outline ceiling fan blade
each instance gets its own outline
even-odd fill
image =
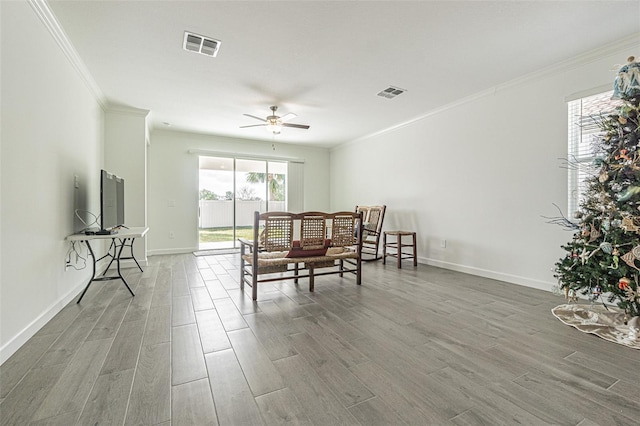
[[[305,125],[290,123],[282,123],[281,125],[284,127],[288,127],[304,129],[309,129],[310,127],[309,125]]]
[[[253,115],[247,114],[242,114],[244,115],[258,120],[264,122],[268,121],[263,118],[258,117]]]
[[[280,117],[280,120],[283,122],[290,120],[296,117],[297,117],[297,115],[291,112],[284,115],[285,116]]]
[[[267,124],[255,124],[257,125],[252,125],[240,126],[240,128],[244,128],[255,127],[267,126]]]

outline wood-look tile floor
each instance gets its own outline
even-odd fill
[[[257,304],[239,290],[238,255],[197,257],[187,254],[152,257],[144,272],[127,269],[127,278],[137,294],[132,298],[120,281],[94,283],[80,305],[73,301],[0,367],[0,424],[5,425],[107,425],[112,424],[217,425],[303,424],[308,425],[512,425],[516,424],[601,425],[638,425],[640,421],[640,352],[581,333],[558,322],[549,311],[564,300],[546,292],[422,265],[397,270],[394,264],[365,263],[362,287],[356,287],[354,277],[318,277],[315,293],[308,293],[306,283],[283,282],[261,286]]]

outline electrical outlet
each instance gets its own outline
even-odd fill
[[[168,237],[170,238],[168,239],[174,239],[174,231],[169,231]]]
[[[79,176],[78,175],[74,175],[74,188],[78,189],[80,186],[79,180]]]
[[[445,239],[441,239],[440,243],[440,247],[442,248],[446,248],[447,244],[446,240]]]

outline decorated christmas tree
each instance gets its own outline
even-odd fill
[[[595,168],[596,172],[585,181],[585,194],[574,217],[575,232],[571,241],[561,247],[567,251],[567,255],[556,263],[556,276],[566,297],[573,299],[579,294],[586,295],[593,301],[600,300],[614,303],[625,312],[627,318],[640,315],[640,96],[640,64],[630,57],[627,64],[620,69],[614,83],[614,98],[621,99],[621,104],[611,115],[596,118],[605,135],[594,144]]]

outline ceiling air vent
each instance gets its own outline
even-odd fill
[[[406,90],[391,86],[379,92],[377,95],[386,98],[391,99],[405,92],[406,92]]]
[[[215,57],[218,53],[221,41],[185,31],[184,36],[183,45],[183,49],[188,51],[202,54],[208,56]]]

